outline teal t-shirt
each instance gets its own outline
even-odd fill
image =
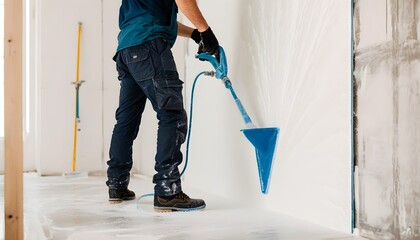
[[[158,38],[165,38],[172,47],[176,40],[178,28],[177,23],[177,17],[178,9],[175,0],[122,0],[119,16],[119,22],[120,32],[118,36],[118,46],[117,51],[133,46]]]

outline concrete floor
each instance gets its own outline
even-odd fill
[[[341,233],[273,212],[257,209],[252,209],[235,206],[218,197],[205,195],[207,206],[206,210],[200,212],[180,213],[154,213],[152,205],[152,198],[141,199],[138,209],[137,200],[116,204],[110,204],[107,200],[107,190],[104,177],[97,176],[95,177],[66,179],[62,177],[39,177],[35,174],[25,174],[25,204],[24,208],[25,220],[25,239],[42,240],[46,239],[89,240],[129,240],[133,239],[152,240],[204,240],[217,239],[240,240],[275,240],[279,239],[292,240],[303,240],[314,239],[337,240],[362,239],[353,236]],[[129,187],[139,195],[147,193],[154,188],[149,180],[133,177]],[[4,205],[3,196],[4,182],[1,176],[0,183],[0,193],[1,205]],[[4,219],[1,218],[0,239],[4,239]],[[198,192],[187,191],[193,197],[204,196]],[[5,215],[4,210],[1,206],[1,216]]]

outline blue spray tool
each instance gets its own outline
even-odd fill
[[[206,53],[201,53],[196,56],[197,59],[209,61],[215,69],[214,73],[210,75],[222,80],[226,88],[229,89],[235,101],[245,123],[247,128],[241,130],[255,148],[260,181],[261,190],[263,194],[268,194],[268,188],[271,172],[274,154],[278,136],[279,128],[257,128],[252,122],[241,102],[237,96],[227,75],[228,71],[226,56],[223,48],[219,47],[220,60],[216,59],[216,57]]]

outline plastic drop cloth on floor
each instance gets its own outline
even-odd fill
[[[166,239],[177,240],[200,239],[261,240],[282,239],[293,240],[316,239],[357,239],[357,238],[277,213],[255,208],[248,208],[231,201],[196,191],[187,191],[193,197],[203,197],[207,203],[206,211],[183,213],[154,213],[152,203],[152,197],[140,200],[140,211],[137,207],[136,200],[117,204],[110,204],[107,199],[107,188],[105,184],[105,177],[96,177],[67,179],[62,177],[40,177],[35,174],[24,174],[25,192],[24,220],[25,228],[25,239],[37,240],[52,239],[81,240],[85,239],[94,240],[113,240],[117,239],[126,240],[131,239],[162,240]],[[149,192],[154,188],[150,180],[133,177],[130,186],[138,196]],[[4,188],[3,176],[0,180],[0,188]],[[1,231],[4,231],[4,220],[1,219]],[[1,202],[4,206],[3,191],[1,191]]]

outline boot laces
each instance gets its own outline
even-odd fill
[[[178,198],[185,200],[189,200],[190,198],[188,195],[182,192],[178,193],[177,199]]]

